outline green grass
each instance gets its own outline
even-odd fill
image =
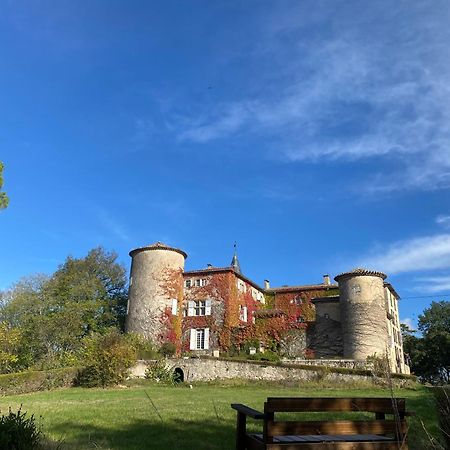
[[[9,406],[16,408],[23,404],[22,409],[43,417],[44,432],[54,442],[63,441],[62,449],[79,450],[100,448],[113,450],[170,449],[199,450],[234,449],[235,413],[230,407],[231,403],[243,403],[260,410],[267,396],[349,396],[374,397],[389,396],[389,392],[380,388],[329,388],[311,384],[298,387],[282,387],[272,384],[235,382],[194,385],[192,389],[187,386],[170,387],[152,384],[143,381],[124,388],[104,389],[91,389],[73,388],[4,397],[0,398],[0,408],[4,413]],[[412,419],[408,440],[411,450],[422,450],[426,448],[426,438],[420,422],[422,420],[431,433],[437,434],[437,420],[432,393],[423,386],[412,389],[397,390],[395,395],[407,398],[407,409],[417,413],[417,417]]]

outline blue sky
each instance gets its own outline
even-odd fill
[[[68,255],[81,256],[98,244],[118,252],[120,261],[129,266],[128,250],[160,240],[183,249],[189,253],[186,268],[229,265],[236,240],[244,273],[259,283],[266,277],[275,285],[320,282],[323,273],[335,274],[361,265],[384,271],[402,296],[401,317],[413,321],[432,300],[450,299],[450,7],[447,1],[189,1],[39,1],[29,2],[0,1],[0,158],[5,164],[5,189],[10,197],[10,207],[0,213],[1,246],[0,287],[4,289],[28,273],[51,273]]]

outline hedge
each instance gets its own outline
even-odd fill
[[[44,371],[29,371],[0,375],[0,396],[12,395],[47,390],[60,387],[68,387],[72,386],[79,370],[79,368],[69,367],[70,368],[55,369]]]

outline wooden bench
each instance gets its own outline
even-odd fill
[[[236,450],[258,450],[262,449],[279,450],[289,450],[293,449],[312,450],[324,449],[329,450],[407,450],[406,438],[407,430],[406,416],[410,415],[405,411],[405,399],[379,398],[304,398],[270,397],[264,404],[264,413],[260,412],[241,404],[232,404],[231,407],[237,411]],[[274,415],[281,412],[297,413],[322,412],[367,412],[374,413],[373,419],[360,417],[355,420],[277,420]],[[246,427],[247,417],[263,421],[263,433],[248,433]]]

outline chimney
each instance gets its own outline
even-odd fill
[[[330,282],[330,276],[328,274],[324,274],[326,275],[323,275],[323,283],[324,285],[328,285],[332,284]]]
[[[213,267],[212,264],[208,263],[207,265],[207,269],[211,269]]]
[[[267,280],[264,280],[264,287],[265,289],[269,289],[270,288],[270,284],[269,280],[265,279]]]

